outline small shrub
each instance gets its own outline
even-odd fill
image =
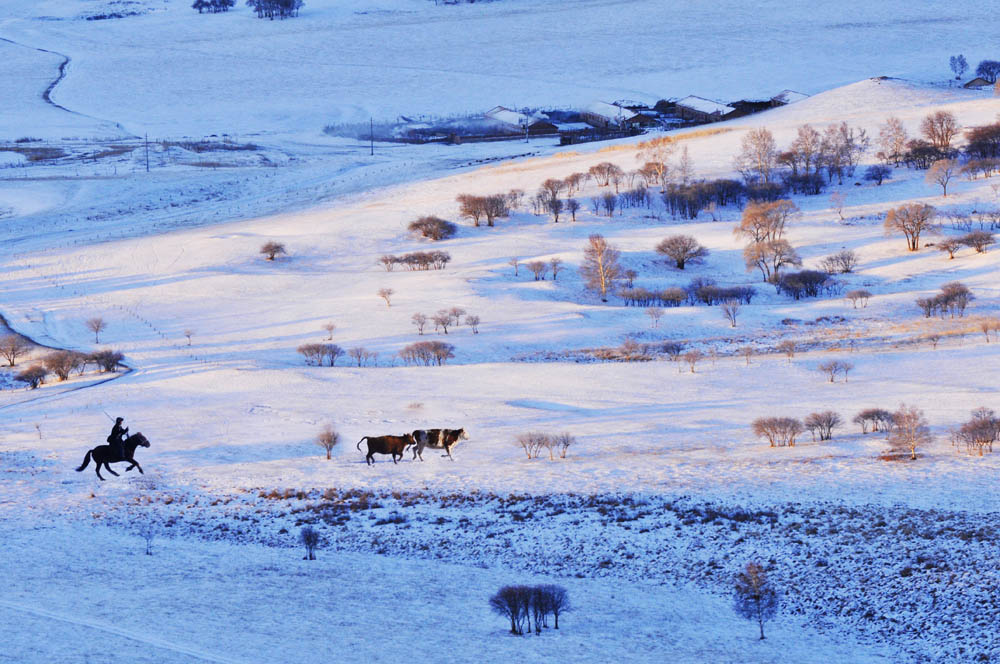
[[[48,372],[41,366],[33,365],[21,371],[15,375],[15,380],[27,383],[30,389],[35,389],[44,383],[44,379]]]
[[[408,230],[432,241],[440,241],[450,238],[455,235],[457,229],[456,225],[452,223],[435,216],[425,216],[417,219],[409,224]]]
[[[332,450],[339,441],[339,435],[333,427],[332,425],[326,425],[317,436],[316,443],[325,450],[327,460],[331,459]]]
[[[321,540],[320,534],[311,526],[308,525],[303,527],[300,533],[300,541],[306,549],[307,555],[302,559],[315,560],[315,550],[319,547]]]
[[[287,253],[285,246],[281,243],[273,241],[270,241],[261,246],[259,254],[260,253],[265,256],[267,261],[274,261],[277,255],[281,254],[283,255]]]

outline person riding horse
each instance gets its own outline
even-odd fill
[[[110,434],[107,439],[107,441],[122,460],[126,460],[124,441],[128,434],[128,427],[122,427],[123,417],[118,417]]]

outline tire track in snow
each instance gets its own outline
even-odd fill
[[[92,619],[73,617],[44,609],[29,607],[5,600],[0,600],[0,607],[27,614],[93,629],[123,637],[128,639],[195,658],[204,661],[225,664],[243,664],[243,660],[238,660],[217,655],[179,644],[172,643],[164,639],[134,632]]]

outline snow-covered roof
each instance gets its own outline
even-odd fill
[[[734,108],[724,104],[700,97],[691,95],[679,100],[675,105],[680,106],[708,114],[714,114],[725,115],[734,111]]]
[[[634,118],[638,114],[626,108],[598,100],[587,105],[584,110],[592,114],[600,116],[612,121],[627,120]]]
[[[583,131],[590,130],[594,127],[586,123],[582,122],[568,122],[564,123],[554,123],[559,131]]]
[[[502,123],[518,127],[522,127],[526,124],[530,126],[536,123],[547,121],[547,117],[541,114],[537,114],[530,116],[509,109],[501,106],[498,106],[485,113],[485,117],[489,118]]]
[[[808,98],[809,95],[788,89],[787,89],[772,97],[772,101],[784,104],[788,104]]]

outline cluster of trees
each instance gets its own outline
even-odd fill
[[[790,266],[800,266],[802,262],[797,252],[783,236],[788,220],[799,211],[793,202],[786,199],[771,202],[751,203],[745,207],[740,222],[733,230],[734,234],[746,238],[749,242],[744,249],[743,255],[747,271],[760,270],[763,280],[777,285],[782,268]]]
[[[948,253],[949,259],[953,259],[956,252],[963,247],[968,247],[973,249],[978,253],[986,253],[988,247],[994,243],[995,239],[993,234],[987,231],[981,230],[976,230],[959,237],[946,238],[937,243],[937,247],[940,251]]]
[[[533,275],[535,281],[544,280],[547,273],[551,272],[552,280],[555,281],[559,272],[562,271],[563,260],[558,257],[552,257],[548,261],[540,260],[536,260],[524,262],[523,264]],[[518,276],[519,272],[519,268],[522,264],[520,257],[512,257],[508,262],[514,269],[514,275]]]
[[[452,223],[435,216],[423,216],[412,222],[408,226],[408,230],[427,239],[438,241],[450,238],[456,233],[457,227]]]
[[[297,352],[303,356],[307,365],[316,366],[334,366],[337,359],[344,354],[344,351],[339,345],[330,343],[312,343],[301,345],[297,348]]]
[[[26,383],[30,389],[35,389],[41,385],[49,374],[55,375],[59,381],[67,380],[74,371],[81,375],[85,373],[88,366],[93,365],[102,373],[115,372],[124,360],[122,352],[110,350],[102,350],[89,353],[82,353],[74,351],[59,350],[48,353],[37,363],[23,369],[14,376],[15,380]],[[10,366],[14,366],[14,362],[21,353],[13,353],[20,345],[16,342],[9,342],[6,336],[1,347],[2,353]]]
[[[992,409],[981,407],[972,411],[970,420],[964,423],[952,431],[952,443],[956,446],[964,446],[970,455],[978,452],[978,456],[983,456],[985,451],[993,452],[993,445],[1000,437],[1000,419]]]
[[[200,14],[206,11],[214,13],[226,12],[235,5],[235,0],[193,0],[192,8],[198,10]]]
[[[547,628],[549,615],[553,617],[555,629],[559,629],[559,616],[571,610],[568,593],[562,586],[548,584],[535,586],[513,585],[501,587],[496,594],[489,598],[489,606],[492,611],[510,620],[510,633],[523,636],[526,628],[530,634],[533,624],[536,635],[540,634],[543,627]]]
[[[275,18],[283,19],[297,16],[300,10],[304,5],[304,0],[247,0],[246,5],[252,8],[258,18],[266,18],[272,20]]]
[[[845,384],[848,380],[848,374],[854,367],[853,363],[839,360],[829,360],[818,365],[818,370],[827,375],[830,383],[835,382],[837,376],[843,375]]]
[[[443,251],[436,250],[424,252],[422,251],[405,254],[401,256],[389,255],[380,256],[379,262],[386,271],[393,271],[396,266],[400,265],[411,271],[435,269],[439,270],[444,269],[451,260],[450,253]]]
[[[407,365],[440,366],[446,364],[447,360],[454,358],[454,345],[439,341],[420,341],[405,346],[398,354],[401,360]]]
[[[852,421],[861,425],[863,435],[870,430],[884,432],[892,454],[908,453],[911,459],[916,459],[916,449],[930,443],[932,439],[923,411],[903,403],[895,412],[879,409],[867,409],[860,412]],[[833,411],[825,411],[810,414],[803,422],[790,417],[762,417],[753,421],[752,428],[754,434],[769,441],[771,447],[794,446],[796,437],[806,429],[812,433],[814,440],[824,441],[832,439],[833,429],[843,423],[841,417]],[[977,426],[986,427],[980,420],[995,424],[1000,428],[1000,424],[991,411],[980,409],[973,413],[973,422],[967,423],[970,431]]]
[[[974,297],[970,289],[960,282],[950,282],[941,286],[940,292],[932,297],[916,299],[916,304],[922,311],[925,317],[929,318],[936,313],[943,319],[947,313],[953,318],[957,315],[963,318],[965,310]]]
[[[825,271],[809,270],[801,270],[801,271],[777,273],[777,277],[772,280],[778,292],[786,294],[796,300],[806,297],[817,297],[823,293],[829,294],[835,292],[840,288],[841,284],[838,280],[834,279]]]
[[[496,194],[485,196],[480,196],[465,194],[461,194],[456,197],[459,207],[459,215],[471,221],[478,228],[485,219],[487,226],[494,227],[496,219],[508,217],[511,211],[519,206],[524,194],[521,190],[512,190],[506,194]]]
[[[912,461],[916,459],[916,449],[930,443],[933,439],[923,412],[915,407],[903,404],[894,412],[877,408],[866,409],[859,412],[852,421],[860,425],[864,434],[870,432],[883,432],[890,447],[890,451],[894,454],[908,453]]]
[[[575,439],[570,433],[551,434],[536,432],[529,432],[516,436],[516,443],[525,453],[528,459],[539,458],[543,450],[547,450],[551,459],[555,458],[556,453],[562,458],[566,458],[568,448],[575,443]]]
[[[430,317],[422,313],[414,313],[410,321],[416,326],[419,335],[423,335],[428,323],[433,323],[435,331],[439,331],[448,334],[448,328],[460,326],[464,316],[465,324],[471,327],[474,334],[478,334],[478,329],[482,319],[477,315],[468,315],[462,307],[452,307],[448,309],[442,309]]]
[[[808,194],[820,194],[825,183],[837,180],[841,185],[845,176],[852,176],[861,158],[868,148],[870,141],[865,130],[851,127],[845,122],[827,127],[822,133],[807,124],[799,128],[795,139],[786,151],[779,151],[772,133],[766,128],[751,129],[743,138],[740,151],[734,159],[735,167],[748,185],[759,188],[756,198],[777,198],[789,191]]]

